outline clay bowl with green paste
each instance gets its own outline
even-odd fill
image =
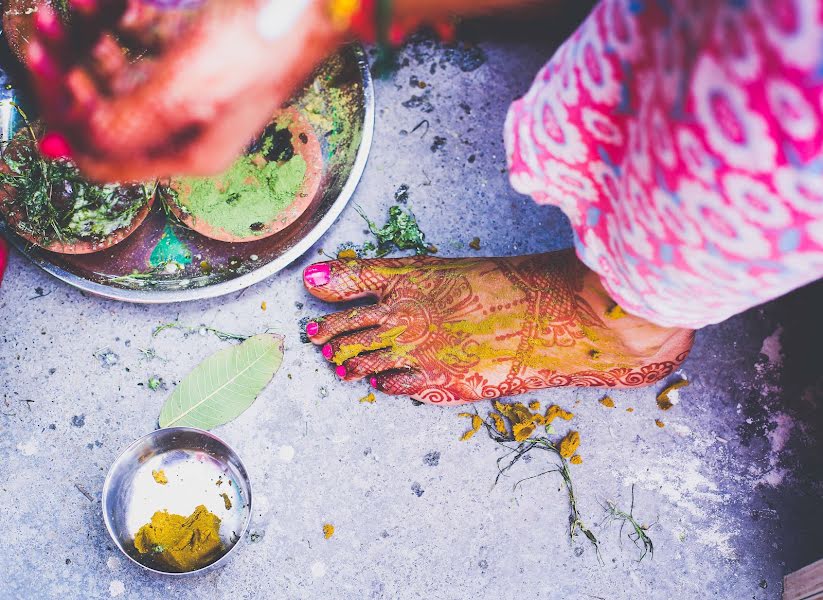
[[[0,212],[11,229],[26,241],[50,251],[65,254],[87,254],[107,249],[124,240],[143,222],[150,212],[154,199],[154,190],[140,183],[97,185],[84,179],[75,165],[69,161],[44,159],[39,153],[34,137],[36,130],[23,127],[12,139],[3,151],[0,163]]]
[[[281,231],[296,221],[308,208],[317,194],[322,176],[322,158],[320,144],[311,126],[296,109],[289,108],[278,112],[260,136],[228,170],[218,176],[202,178],[174,178],[159,188],[159,193],[171,212],[186,226],[209,238],[226,242],[250,242],[265,238]]]

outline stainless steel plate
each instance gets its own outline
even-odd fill
[[[45,271],[78,288],[100,296],[137,303],[164,303],[194,300],[218,296],[238,291],[260,281],[284,268],[301,255],[325,233],[339,215],[352,195],[363,172],[371,145],[374,123],[374,93],[365,53],[360,46],[347,46],[320,67],[310,82],[289,104],[302,112],[320,139],[323,151],[323,176],[319,191],[309,207],[297,221],[281,232],[265,239],[246,243],[227,243],[208,239],[174,222],[157,202],[151,215],[129,238],[110,249],[89,255],[65,255],[48,252],[29,244],[13,233],[0,220],[0,232],[25,255]],[[19,100],[17,90],[10,84],[0,89],[0,139],[7,140],[20,125],[10,102]],[[8,83],[6,73],[0,64],[0,85]]]

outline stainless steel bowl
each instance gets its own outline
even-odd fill
[[[108,531],[118,548],[131,560],[147,570],[167,575],[188,575],[214,569],[225,563],[246,532],[251,516],[252,497],[250,481],[241,460],[232,448],[211,433],[193,428],[177,427],[157,430],[137,440],[122,453],[110,468],[104,484],[102,503],[104,519]],[[134,548],[134,538],[139,528],[149,522],[156,511],[168,510],[171,514],[190,515],[201,503],[221,519],[220,534],[225,550],[215,561],[196,570],[182,573],[162,570]],[[156,481],[152,472],[162,469],[169,483],[162,485]],[[222,493],[229,497],[230,509]]]

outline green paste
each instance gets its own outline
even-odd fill
[[[240,238],[245,238],[262,231],[271,223],[294,201],[302,186],[307,168],[305,161],[302,156],[296,154],[283,163],[267,161],[259,154],[241,157],[221,176],[209,178],[182,178],[175,183],[181,208],[194,217]]]

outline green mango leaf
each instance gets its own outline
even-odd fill
[[[281,365],[283,357],[283,337],[271,334],[260,334],[250,338],[238,345],[221,350],[205,359],[183,379],[163,405],[159,419],[160,428],[178,426],[194,427],[206,430],[228,423],[247,410],[270,381]]]

